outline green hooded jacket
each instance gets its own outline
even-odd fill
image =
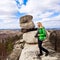
[[[38,31],[37,32],[35,36],[37,39],[38,37],[38,40],[42,41],[46,39],[47,33],[44,27],[40,28],[37,28]]]
[[[46,39],[46,31],[44,27],[40,28],[38,30],[38,39],[42,41]]]

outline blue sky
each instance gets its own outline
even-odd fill
[[[20,28],[19,19],[21,16],[28,15],[32,15],[33,17],[33,21],[35,24],[36,26],[36,23],[40,21],[40,23],[41,21],[43,25],[47,28],[60,28],[60,0],[4,0],[4,3],[3,0],[2,1],[0,0],[1,1],[0,4],[0,29],[15,29]]]

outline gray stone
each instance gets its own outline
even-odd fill
[[[19,44],[24,42],[24,40],[22,39],[19,40],[15,42],[15,44]]]
[[[32,20],[33,18],[33,16],[29,15],[24,15],[26,16],[22,16],[20,19],[20,25],[22,23],[26,23]]]
[[[32,22],[34,21],[29,21],[31,22],[28,22],[20,24],[20,26],[24,29],[31,29],[35,27],[34,23]]]
[[[32,31],[30,32],[24,33],[23,36],[23,40],[27,43],[37,43],[38,39],[37,41],[37,37],[36,39],[35,36],[37,32],[38,31]]]
[[[29,15],[24,15],[26,16],[22,16],[20,19],[20,23],[21,31],[24,32],[25,32],[30,29],[33,29],[35,26],[32,20],[33,16]]]
[[[23,44],[18,44],[14,45],[14,48],[12,52],[8,57],[7,60],[17,60],[21,54],[23,46]]]
[[[32,59],[36,58],[36,56],[38,49],[37,45],[33,45],[25,44],[24,49],[23,49],[20,57],[19,60],[34,60]]]
[[[7,60],[17,60],[20,55],[22,51],[21,47],[20,49],[14,49],[14,51],[8,56]]]
[[[59,49],[60,45],[60,30],[55,30],[51,32],[50,35],[50,41],[52,45],[53,47],[54,45],[55,50],[58,52],[60,52],[60,47]]]
[[[23,49],[20,57],[19,60],[57,60],[58,58],[58,54],[57,54],[54,52],[53,54],[53,50],[49,49],[48,48],[49,52],[52,52],[50,55],[46,56],[45,57],[45,52],[44,55],[38,58],[37,55],[38,53],[39,55],[39,51],[38,46],[36,43],[35,45],[25,44],[24,49]],[[51,56],[51,54],[52,54],[52,55]]]

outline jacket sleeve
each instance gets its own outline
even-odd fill
[[[38,30],[37,28],[37,32],[35,36],[36,37],[38,37]]]

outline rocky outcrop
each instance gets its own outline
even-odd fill
[[[26,16],[22,16],[20,19],[20,23],[23,23],[31,21],[33,18],[33,16],[29,15],[24,15]]]
[[[37,43],[37,38],[36,40],[35,36],[37,32],[38,31],[32,31],[30,32],[24,33],[23,36],[23,40],[27,43]]]
[[[20,25],[22,28],[23,29],[30,29],[34,28],[34,24],[31,20],[30,22],[23,23]]]
[[[37,54],[39,50],[37,44],[33,45],[35,44],[31,45],[29,44],[25,44],[24,49],[23,49],[19,60],[34,60],[36,58],[36,54]]]
[[[16,41],[14,46],[14,50],[12,50],[16,52],[14,52],[8,57],[9,59],[8,60],[60,60],[60,53],[55,52],[54,47],[54,45],[53,47],[50,41],[50,39],[49,39],[51,34],[49,34],[53,32],[54,31],[50,32],[51,31],[48,32],[47,30],[47,37],[45,41],[43,41],[43,46],[47,49],[48,49],[50,53],[49,54],[48,56],[45,56],[45,53],[43,51],[44,55],[40,57],[37,56],[38,53],[39,55],[39,51],[37,39],[34,37],[37,31],[31,31],[23,34],[23,39]],[[55,35],[55,34],[54,33],[54,35]],[[25,44],[22,44],[23,43]],[[19,56],[19,59],[18,58]]]
[[[26,15],[20,18],[20,23],[21,31],[24,32],[25,32],[30,29],[33,29],[35,26],[32,20],[33,17],[30,15]]]
[[[52,46],[49,39],[50,34],[47,30],[48,38],[43,42],[43,46],[47,49],[49,50],[50,54],[46,57],[45,58],[45,53],[43,51],[44,55],[40,57],[37,57],[37,55],[39,52],[39,50],[37,42],[35,37],[34,37],[36,33],[36,31],[30,31],[32,32],[24,33],[23,38],[24,41],[26,42],[24,46],[24,49],[23,49],[20,57],[19,60],[59,60],[58,56],[59,57],[60,56],[57,52],[56,54],[53,46]],[[32,35],[33,35],[33,36],[32,37]],[[35,43],[36,43],[36,44],[35,45]]]
[[[60,45],[60,30],[55,30],[51,32],[50,37],[50,41],[52,45],[53,47],[54,45],[55,50],[59,52],[60,52],[60,47],[59,49]]]
[[[51,49],[47,49],[49,50],[51,54],[50,55],[46,57],[44,56],[45,54],[45,52],[43,56],[39,57],[37,57],[37,53],[38,55],[39,53],[38,45],[37,44],[33,45],[35,44],[31,45],[29,44],[25,44],[24,49],[23,49],[20,57],[19,60],[57,60],[58,58],[57,59],[58,55]],[[47,48],[47,47],[46,46],[46,48]]]
[[[21,55],[22,50],[24,47],[25,42],[21,39],[21,40],[16,41],[12,52],[8,57],[7,60],[19,60],[19,56]]]

